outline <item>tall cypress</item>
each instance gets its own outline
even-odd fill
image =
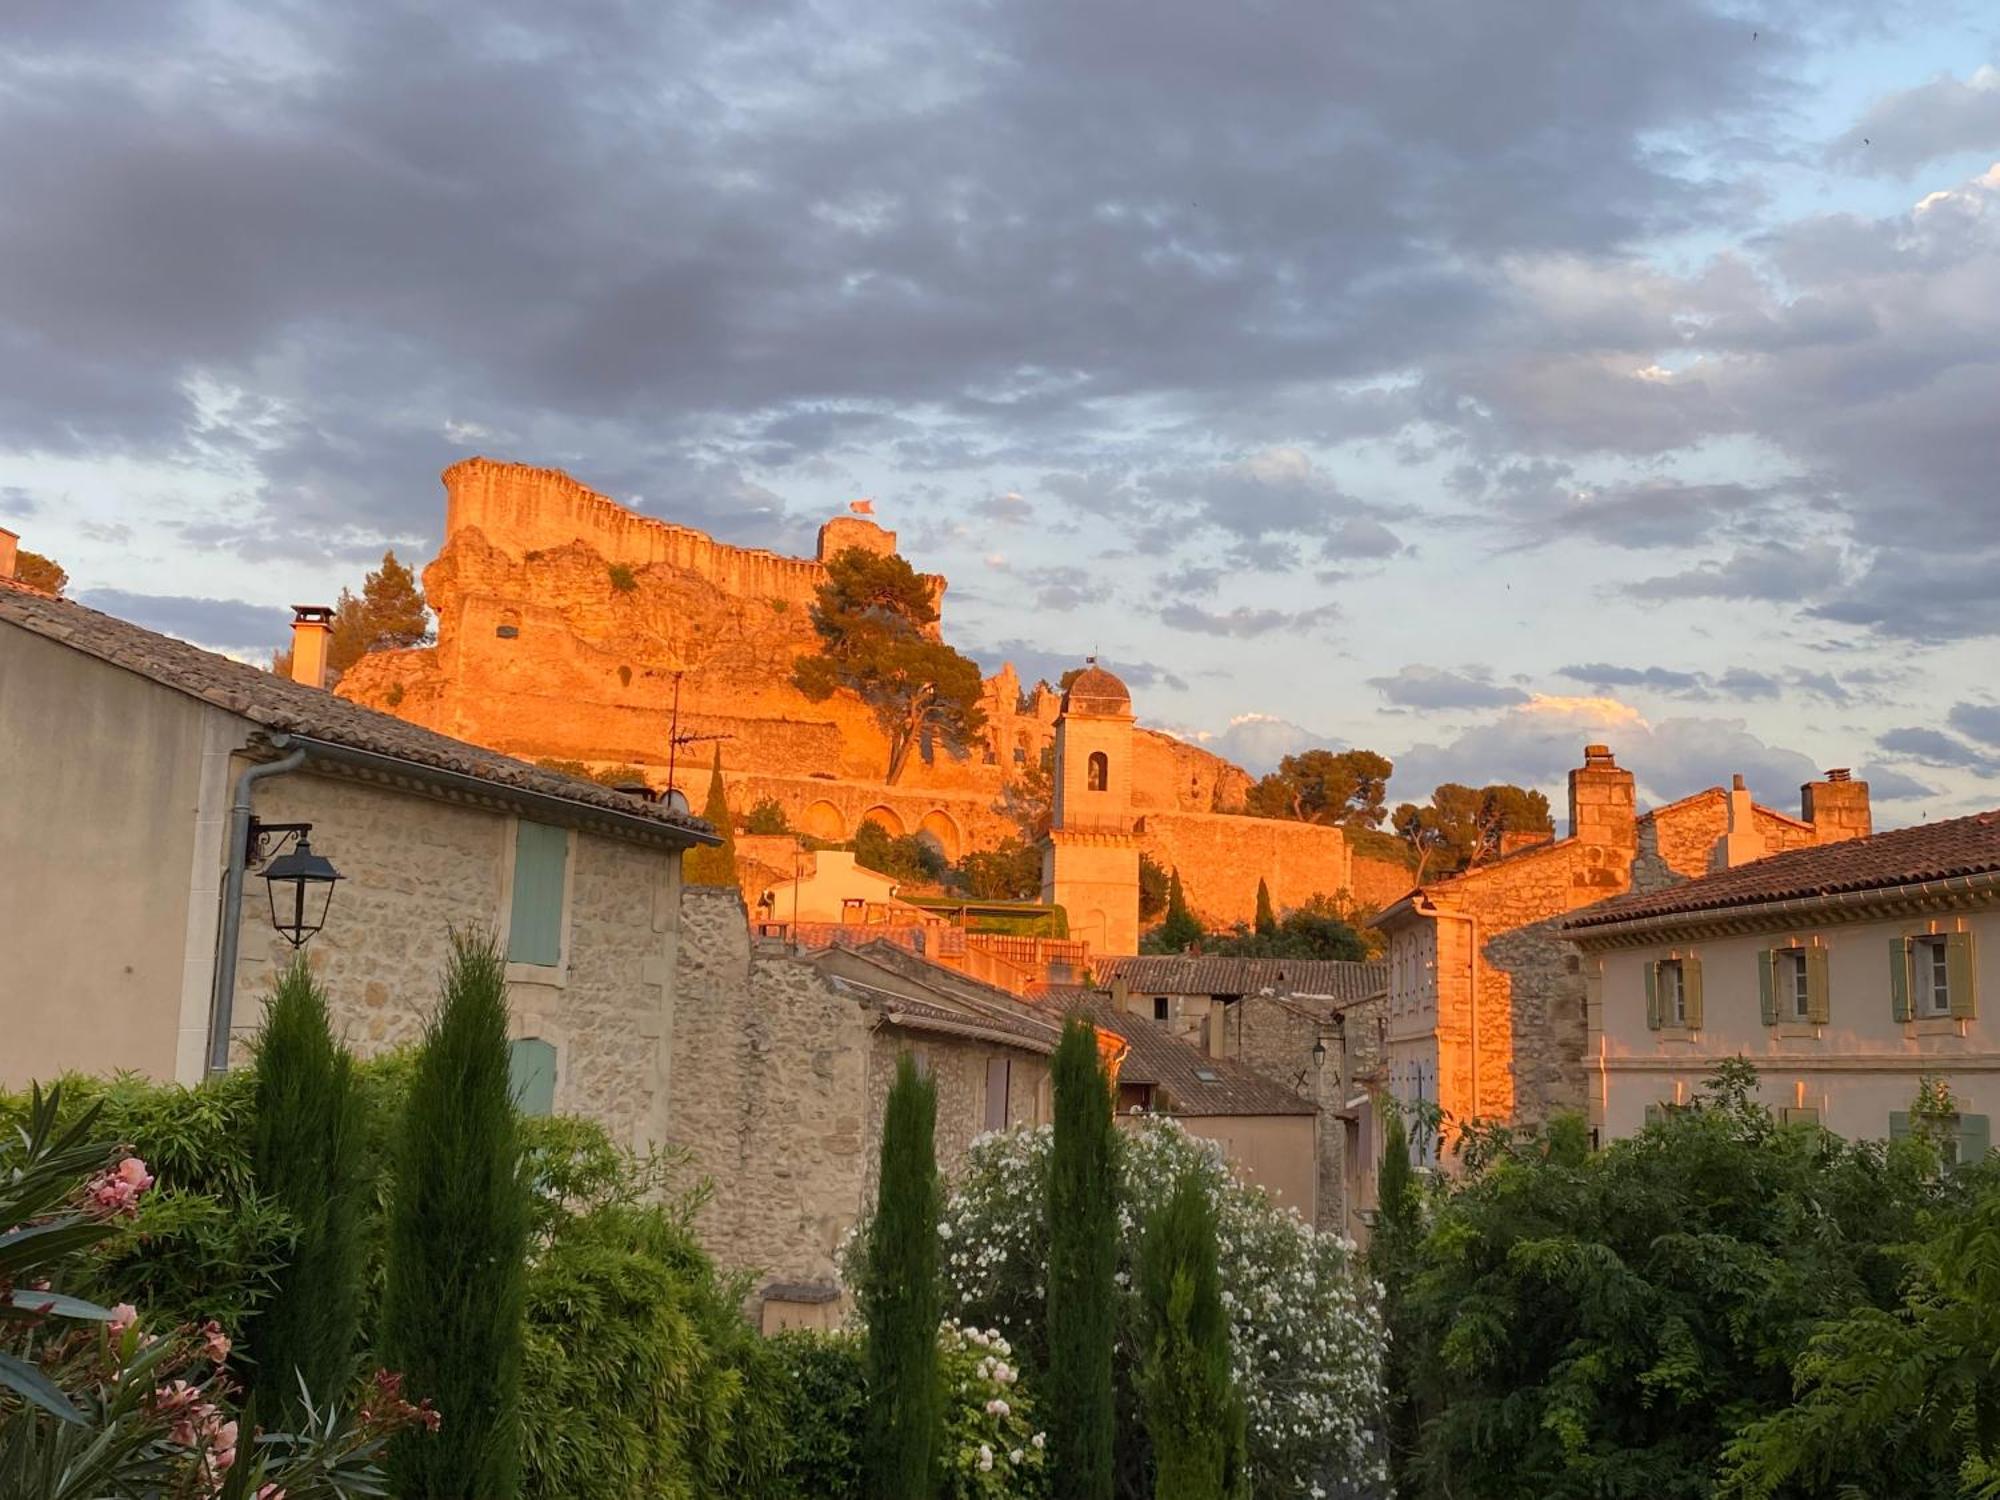
[[[350,1055],[333,1038],[325,995],[300,954],[281,976],[268,1004],[256,1053],[252,1163],[259,1191],[285,1212],[297,1228],[293,1248],[251,1330],[250,1350],[255,1360],[253,1388],[268,1425],[288,1429],[302,1413],[301,1382],[316,1405],[340,1398],[352,1377],[365,1271],[367,1194],[361,1107]]]
[[[1382,1321],[1391,1338],[1385,1356],[1386,1434],[1392,1481],[1396,1494],[1415,1493],[1414,1469],[1419,1419],[1412,1392],[1413,1354],[1411,1331],[1405,1325],[1403,1307],[1422,1229],[1421,1195],[1412,1167],[1408,1139],[1401,1112],[1392,1108],[1386,1115],[1377,1184],[1377,1208],[1368,1251],[1369,1270],[1382,1288]]]
[[[1276,916],[1266,880],[1260,877],[1257,887],[1254,926],[1255,933],[1260,936],[1275,936],[1278,929]]]
[[[1048,1184],[1049,1261],[1046,1300],[1048,1355],[1046,1412],[1051,1464],[1063,1500],[1111,1500],[1115,1423],[1113,1364],[1118,1191],[1115,1131],[1110,1084],[1099,1055],[1094,1027],[1080,1014],[1067,1020],[1052,1066],[1054,1125]]]
[[[1174,952],[1184,951],[1203,936],[1203,928],[1187,906],[1179,870],[1175,868],[1170,876],[1167,913],[1158,931],[1158,937],[1167,949]]]
[[[684,857],[684,877],[687,884],[723,886],[734,885],[737,881],[733,822],[722,772],[720,746],[715,751],[702,817],[714,826],[723,839],[719,846],[696,848]]]
[[[860,1302],[865,1321],[868,1400],[867,1493],[871,1500],[929,1500],[937,1488],[937,1455],[942,1416],[937,1340],[942,1310],[938,1266],[939,1183],[935,1158],[936,1088],[933,1080],[919,1073],[911,1054],[903,1053],[886,1105],[880,1155],[878,1199],[870,1231]]]
[[[402,1371],[409,1398],[431,1397],[442,1415],[441,1433],[398,1437],[390,1453],[396,1493],[417,1500],[513,1500],[520,1481],[519,1399],[522,1353],[528,1203],[510,1083],[505,965],[491,938],[455,933],[439,1007],[426,1027],[396,1148],[396,1180],[389,1227],[383,1351],[390,1367]]]
[[[1150,1216],[1141,1245],[1139,1287],[1143,1324],[1142,1408],[1155,1462],[1155,1500],[1226,1500],[1240,1475],[1240,1454],[1235,1451],[1241,1428],[1240,1403],[1230,1369],[1230,1328],[1221,1295],[1215,1211],[1205,1184],[1195,1172],[1185,1172],[1168,1200]]]

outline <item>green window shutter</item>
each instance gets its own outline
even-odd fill
[[[1665,1112],[1663,1106],[1657,1103],[1650,1103],[1645,1106],[1644,1117],[1644,1123],[1649,1126],[1662,1123],[1665,1117]]]
[[[1945,941],[1950,1013],[1953,1018],[1970,1019],[1976,1015],[1976,973],[1973,958],[1972,934],[1968,931],[1946,934]]]
[[[556,1050],[552,1044],[537,1038],[524,1038],[511,1041],[509,1057],[510,1091],[517,1108],[523,1115],[546,1116],[553,1113],[556,1076]]]
[[[511,962],[551,967],[560,965],[564,895],[568,846],[567,830],[522,820],[517,827],[508,956]]]
[[[1699,1031],[1703,1025],[1703,1012],[1702,969],[1699,957],[1691,955],[1682,960],[1682,971],[1684,994],[1685,1025],[1689,1031]]]
[[[1900,936],[1890,939],[1890,969],[1892,1018],[1900,1023],[1913,1020],[1910,966],[1910,946],[1908,938]]]
[[[1813,1025],[1825,1025],[1830,1023],[1830,986],[1828,949],[1816,946],[1805,950],[1808,996],[1808,1019]]]
[[[1646,1024],[1650,1030],[1660,1030],[1662,1023],[1658,989],[1659,967],[1657,962],[1649,962],[1644,965],[1644,984],[1646,1008]]]
[[[1975,1165],[1985,1157],[1991,1146],[1990,1116],[1962,1114],[1958,1118],[1959,1164],[1964,1165]]]
[[[1763,1026],[1773,1026],[1778,1022],[1775,977],[1777,950],[1763,950],[1758,956],[1760,1014]]]
[[[1908,1112],[1899,1111],[1889,1114],[1889,1137],[1892,1141],[1909,1137],[1910,1133],[1910,1117]]]

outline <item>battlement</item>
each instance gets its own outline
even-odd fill
[[[699,530],[640,514],[592,490],[561,471],[473,456],[446,469],[441,477],[447,494],[446,536],[476,528],[492,546],[513,557],[561,548],[581,539],[612,563],[635,567],[664,564],[697,574],[728,594],[747,599],[780,599],[810,605],[827,575],[821,562],[725,544]],[[836,527],[842,545],[864,545],[871,551],[894,552],[896,535],[859,518],[842,518],[821,533]],[[934,598],[941,600],[945,580],[933,578]]]

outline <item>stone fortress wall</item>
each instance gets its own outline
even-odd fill
[[[849,546],[893,554],[897,535],[862,517],[837,517],[822,527],[814,560],[726,545],[695,529],[635,513],[559,471],[472,457],[445,470],[446,542],[422,576],[439,627],[435,646],[371,654],[340,680],[342,696],[508,754],[638,768],[652,786],[666,785],[676,689],[681,731],[710,737],[679,751],[674,779],[698,808],[719,746],[732,807],[741,815],[761,800],[777,801],[797,830],[842,840],[871,818],[895,833],[929,833],[951,858],[1016,834],[1003,802],[1007,787],[1051,754],[1059,697],[1043,683],[1025,689],[1010,663],[985,681],[986,731],[967,755],[914,756],[897,786],[884,784],[889,745],[869,710],[843,693],[816,704],[791,685],[794,659],[818,648],[809,613],[831,557]],[[1132,736],[1132,805],[1144,849],[1181,872],[1193,906],[1215,921],[1249,920],[1260,875],[1281,907],[1385,878],[1356,868],[1340,830],[1235,816],[1252,782],[1246,771],[1199,747],[1143,727]],[[929,574],[940,609],[947,581]]]

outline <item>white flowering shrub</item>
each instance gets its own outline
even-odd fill
[[[944,1493],[949,1500],[1038,1500],[1049,1493],[1045,1465],[1046,1436],[1033,1423],[1029,1398],[1019,1384],[1020,1373],[1010,1341],[1001,1333],[947,1321],[939,1331],[939,1373],[945,1389]]]
[[[1120,1267],[1116,1280],[1124,1303],[1118,1371],[1121,1413],[1120,1489],[1128,1495],[1145,1493],[1144,1453],[1128,1451],[1141,1428],[1132,1383],[1138,1363],[1133,1267],[1146,1216],[1166,1200],[1181,1172],[1194,1171],[1207,1183],[1216,1210],[1224,1299],[1232,1318],[1234,1370],[1248,1408],[1250,1461],[1259,1500],[1300,1500],[1381,1493],[1387,1481],[1380,1431],[1384,1334],[1373,1291],[1352,1241],[1318,1233],[1295,1214],[1232,1176],[1215,1144],[1192,1137],[1175,1121],[1151,1116],[1123,1135]],[[999,1330],[1034,1368],[1041,1360],[1047,1233],[1044,1183],[1053,1132],[1045,1127],[988,1135],[976,1141],[940,1219],[947,1312],[963,1321]]]

